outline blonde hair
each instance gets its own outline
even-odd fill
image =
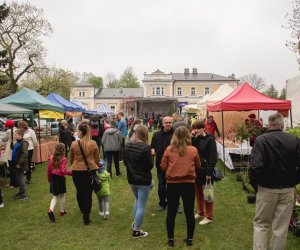
[[[53,165],[54,169],[59,169],[61,160],[62,160],[65,154],[65,144],[58,142],[55,146],[55,151],[53,157]]]
[[[135,141],[139,141],[140,140],[145,143],[148,143],[148,127],[144,125],[140,125],[136,128],[135,133]]]
[[[177,151],[181,157],[185,154],[187,146],[190,145],[191,145],[191,137],[188,129],[184,126],[179,126],[175,131],[172,138],[171,143],[171,150],[172,152],[176,152]]]

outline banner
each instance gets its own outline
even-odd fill
[[[54,111],[46,110],[40,110],[39,113],[40,118],[47,118],[60,119],[64,119],[64,113]]]

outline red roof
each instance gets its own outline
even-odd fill
[[[261,93],[255,89],[248,83],[244,83],[235,89],[226,97],[220,101],[211,105],[207,105],[207,111],[238,111],[261,110],[291,110],[291,100],[281,100],[272,98]]]

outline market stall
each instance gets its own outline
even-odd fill
[[[275,110],[284,114],[286,114],[289,110],[291,117],[291,101],[287,100],[281,100],[269,97],[261,93],[255,89],[248,83],[244,83],[231,92],[227,97],[216,103],[207,106],[207,112],[221,112],[222,138],[219,142],[223,145],[225,145],[225,147],[222,147],[223,154],[218,154],[225,164],[226,160],[225,159],[226,153],[225,155],[226,148],[225,141],[224,116],[224,111],[246,111],[259,110]],[[242,152],[239,153],[242,154]]]
[[[57,104],[53,103],[47,99],[36,92],[27,88],[23,87],[21,90],[7,97],[0,100],[2,103],[11,104],[24,108],[31,110],[38,114],[38,131],[41,131],[40,126],[40,111],[44,110],[48,110],[57,112],[64,113],[64,109],[62,105]],[[39,141],[39,144],[41,144],[41,138],[39,133],[38,137]],[[42,152],[40,147],[40,155],[42,155]]]
[[[57,141],[48,141],[46,142],[41,142],[41,144],[37,144],[35,147],[33,155],[32,162],[36,163],[40,163],[45,162],[49,159],[50,156],[54,154],[55,148],[56,143],[57,145]],[[39,153],[40,151],[41,153],[41,154]]]

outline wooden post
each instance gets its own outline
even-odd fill
[[[225,175],[225,169],[226,165],[225,164],[225,140],[224,125],[224,119],[223,110],[222,112],[222,133],[223,149],[223,155],[224,171],[224,177]]]

